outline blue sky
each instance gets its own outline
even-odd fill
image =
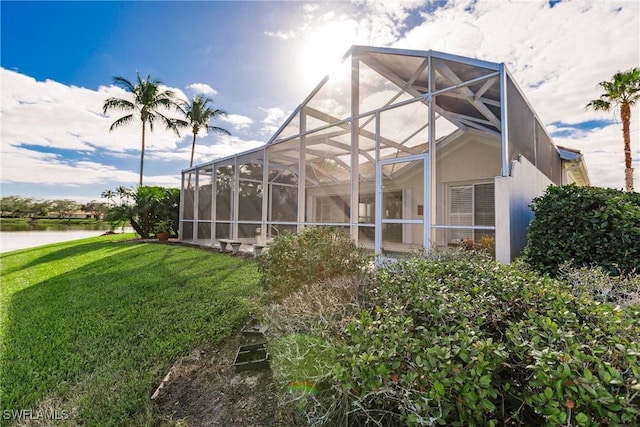
[[[454,0],[447,2],[361,0],[353,2],[248,1],[244,2],[32,2],[4,1],[0,2],[1,24],[1,195],[17,194],[45,199],[68,198],[84,201],[99,199],[101,191],[138,182],[140,130],[136,124],[108,133],[109,125],[120,115],[113,113],[105,118],[100,109],[108,96],[124,96],[111,85],[113,75],[135,80],[136,71],[162,80],[170,88],[187,97],[201,91],[214,98],[214,106],[228,111],[228,118],[212,123],[230,130],[233,136],[205,135],[198,138],[197,163],[261,145],[353,43],[426,50],[433,49],[507,64],[539,116],[555,137],[555,143],[583,150],[594,185],[623,188],[621,127],[616,114],[588,112],[584,104],[600,95],[596,83],[608,79],[617,71],[640,65],[640,7],[638,2],[533,1],[513,2]],[[145,184],[178,185],[180,171],[188,166],[191,134],[184,131],[179,138],[158,128],[148,136],[145,160]],[[632,138],[636,184],[640,183],[639,108],[633,109]]]

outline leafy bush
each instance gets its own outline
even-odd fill
[[[527,270],[523,264],[501,265],[478,253],[470,252],[462,256],[458,253],[449,258],[440,255],[436,260],[417,258],[400,261],[378,271],[377,287],[370,291],[368,308],[350,323],[337,348],[334,385],[329,393],[306,410],[315,414],[318,423],[352,425],[636,425],[640,420],[640,369],[638,363],[640,352],[640,306],[633,305],[623,308],[572,295],[569,284]]]
[[[584,267],[576,268],[570,263],[565,263],[560,267],[559,276],[566,280],[570,284],[573,294],[579,296],[586,295],[597,301],[613,303],[621,305],[631,305],[640,303],[640,275],[636,274],[631,274],[627,276],[613,276],[604,271],[601,267]]]
[[[344,275],[312,282],[285,296],[263,309],[262,320],[267,327],[266,331],[272,371],[274,380],[282,386],[281,392],[278,396],[281,410],[287,411],[303,425],[308,422],[308,413],[304,410],[310,402],[325,401],[332,405],[331,394],[327,386],[333,378],[332,370],[336,362],[336,343],[348,321],[359,312],[357,302],[372,282],[367,275]],[[328,400],[322,396],[329,396]]]
[[[305,229],[297,233],[285,232],[276,238],[265,255],[261,257],[261,271],[262,283],[274,298],[278,299],[295,291],[304,285],[316,281],[339,276],[357,274],[367,265],[368,257],[364,249],[358,247],[348,234],[329,227],[316,227]]]
[[[522,255],[535,269],[555,275],[560,267],[565,261],[572,261],[577,267],[586,266],[600,266],[613,275],[628,274],[634,271],[640,272],[640,193],[626,193],[618,190],[592,187],[579,187],[571,184],[563,187],[550,186],[544,195],[533,200],[531,206],[536,216],[529,226],[527,247]]]
[[[177,235],[179,227],[179,216],[180,190],[176,188],[167,188],[156,186],[141,186],[134,189],[122,188],[124,197],[119,205],[109,208],[105,217],[107,221],[111,222],[114,229],[119,224],[128,222],[141,237],[145,239],[149,238],[152,234],[163,231],[168,232],[173,235]]]

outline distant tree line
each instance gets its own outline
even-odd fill
[[[48,200],[16,195],[2,197],[0,200],[0,210],[2,217],[23,218],[53,218],[68,219],[72,217],[74,212],[81,211],[96,219],[101,219],[106,213],[108,207],[106,203],[96,201],[92,201],[86,204],[82,204],[70,199],[64,199]]]

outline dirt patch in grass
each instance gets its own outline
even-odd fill
[[[171,369],[154,398],[152,404],[156,426],[187,426],[191,427],[210,426],[291,426],[302,425],[290,407],[284,408],[279,406],[277,397],[278,385],[274,382],[270,369],[255,371],[237,372],[233,364],[238,347],[243,343],[244,338],[239,335],[228,340],[217,347],[211,347],[194,350],[189,356],[179,359]]]

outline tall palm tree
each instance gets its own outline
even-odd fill
[[[113,198],[115,197],[116,193],[112,190],[106,190],[101,193],[101,197],[107,199],[110,207],[113,202]]]
[[[640,99],[640,68],[636,68],[623,72],[617,72],[613,77],[611,81],[603,81],[598,84],[604,91],[600,98],[589,102],[586,106],[598,111],[609,111],[614,107],[619,105],[623,128],[623,132],[625,163],[625,183],[626,191],[630,192],[634,191],[633,180],[633,174],[630,137],[631,107]]]
[[[123,203],[123,199],[125,201],[129,201],[129,200],[132,196],[134,190],[127,187],[121,185],[116,188],[116,190],[115,190],[119,197],[120,205],[124,204]]]
[[[132,95],[132,99],[112,98],[107,99],[102,106],[105,114],[110,110],[119,110],[131,113],[114,121],[109,130],[110,132],[119,126],[129,124],[135,116],[139,116],[142,126],[142,131],[139,186],[143,185],[143,174],[146,126],[147,121],[152,132],[154,121],[159,120],[165,124],[167,128],[173,130],[179,135],[175,120],[165,116],[161,110],[169,110],[174,109],[182,111],[173,91],[160,89],[161,81],[156,79],[152,79],[149,74],[144,81],[137,72],[137,81],[136,85],[122,77],[113,77],[113,84]]]
[[[207,105],[213,102],[211,99],[202,95],[195,95],[192,101],[184,104],[183,109],[185,113],[186,121],[179,121],[179,125],[191,127],[193,135],[190,160],[190,169],[193,165],[196,139],[199,132],[202,128],[207,131],[230,135],[229,131],[220,127],[210,125],[210,121],[221,116],[226,116],[226,112],[219,109],[212,109]]]

